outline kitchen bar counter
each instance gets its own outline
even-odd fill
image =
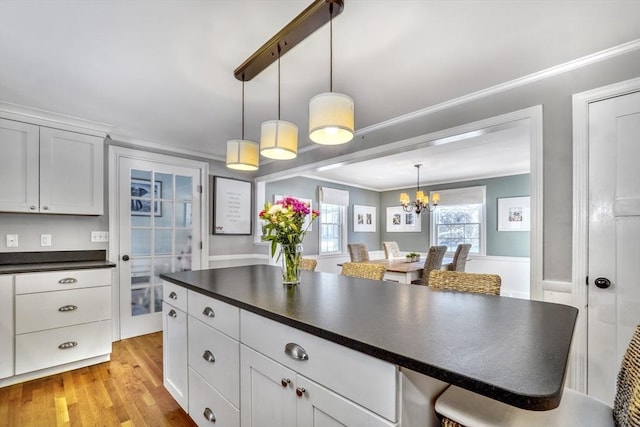
[[[351,278],[328,273],[302,271],[300,285],[296,287],[282,286],[280,267],[258,265],[164,274],[160,278],[192,290],[375,357],[524,409],[543,410],[556,408],[561,398],[572,336],[578,309],[563,305],[484,295],[432,290],[426,287]]]

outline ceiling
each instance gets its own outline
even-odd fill
[[[0,5],[0,101],[12,103],[110,124],[111,139],[223,161],[227,140],[241,137],[241,83],[234,78],[232,70],[310,4],[312,0],[126,0],[39,0],[1,0]],[[357,131],[394,118],[640,38],[640,0],[571,1],[567,0],[514,1],[440,0],[345,0],[344,12],[334,20],[334,90],[355,98]],[[300,148],[312,145],[307,136],[308,99],[329,89],[329,31],[326,25],[286,54],[281,61],[281,117],[300,126]],[[487,169],[492,141],[503,154],[518,151],[498,136],[518,137],[494,132],[484,137],[482,152],[463,144],[435,149],[424,159],[420,153],[398,154],[347,171],[349,179],[360,175],[369,188],[382,186],[366,171],[379,171],[381,166],[409,169],[409,182],[398,180],[384,184],[387,188],[415,183],[415,170],[406,163],[425,163],[424,174],[435,171],[452,180],[464,179],[446,174],[454,169],[467,171]],[[274,64],[245,85],[246,107],[245,138],[258,141],[260,123],[277,117],[277,68]],[[433,157],[448,154],[471,157],[470,166],[451,168],[451,157]],[[511,158],[508,162],[523,164],[527,159]],[[335,168],[331,179],[344,180]]]

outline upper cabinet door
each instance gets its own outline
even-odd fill
[[[97,137],[54,129],[41,127],[40,132],[40,212],[47,213],[94,215],[103,215],[103,140]]]
[[[0,119],[0,211],[21,212],[39,212],[39,171],[38,162],[39,126],[32,125],[10,120]]]

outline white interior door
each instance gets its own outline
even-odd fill
[[[640,321],[640,91],[629,94],[589,104],[589,226],[588,311],[588,355],[587,360],[588,394],[608,403],[613,404],[616,378],[622,357],[636,326]]]
[[[159,274],[200,268],[201,234],[201,186],[199,169],[170,165],[135,159],[121,158],[119,165],[119,205],[120,303],[120,335],[122,339],[162,330],[162,286]]]

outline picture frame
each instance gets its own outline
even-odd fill
[[[369,206],[357,205],[353,204],[353,232],[376,232],[377,227],[376,212],[376,206]]]
[[[152,199],[151,194],[151,181],[147,179],[135,178],[131,178],[130,188],[131,202],[131,216],[150,216]],[[161,202],[156,200],[161,198],[162,192],[162,181],[154,181],[153,188],[154,209],[153,209],[155,217],[162,217],[162,206]],[[150,195],[146,197],[145,195]]]
[[[252,182],[237,179],[214,176],[213,195],[213,221],[212,234],[217,235],[251,235],[252,223],[252,207],[251,198]]]
[[[413,212],[405,212],[401,206],[386,207],[386,232],[421,232],[421,223],[420,216]]]
[[[312,199],[310,199],[289,195],[284,196],[282,195],[274,194],[274,198],[273,202],[275,203],[276,201],[284,199],[286,197],[291,197],[301,201],[308,204],[310,210],[312,210]],[[311,215],[307,215],[303,224],[303,230],[312,231],[312,228]]]
[[[497,231],[530,231],[530,196],[523,196],[521,197],[514,197],[498,198],[497,200],[498,206]]]

